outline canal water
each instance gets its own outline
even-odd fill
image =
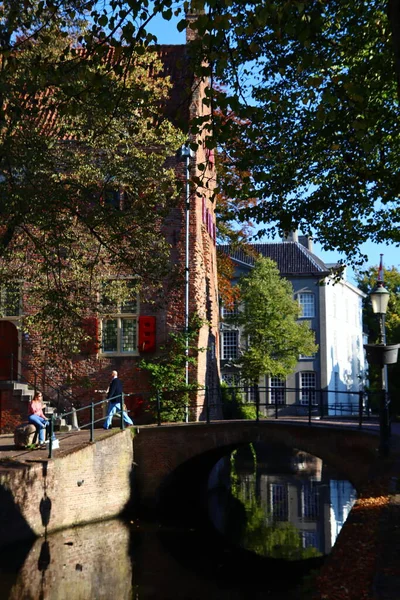
[[[342,479],[318,458],[297,450],[263,445],[252,445],[239,448],[216,463],[207,477],[207,486],[199,501],[199,493],[185,495],[184,502],[193,518],[190,526],[184,517],[167,521],[147,522],[136,519],[114,520],[70,529],[0,551],[0,600],[262,600],[307,600],[309,596],[309,575],[321,566],[325,556],[329,553],[355,499],[355,491],[348,481]]]

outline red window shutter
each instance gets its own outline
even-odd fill
[[[96,354],[99,350],[99,320],[95,317],[86,317],[82,322],[82,328],[84,331],[85,335],[89,337],[88,340],[81,343],[81,347],[80,349],[82,354]]]
[[[152,316],[140,316],[138,322],[139,320],[139,332],[138,339],[139,337],[138,349],[140,353],[149,352],[154,352],[156,349],[156,317]]]

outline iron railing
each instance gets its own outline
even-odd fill
[[[59,385],[49,375],[44,375],[39,382],[39,376],[29,363],[21,361],[12,354],[1,355],[0,358],[5,358],[10,360],[10,381],[14,381],[18,383],[26,383],[35,393],[40,386],[44,400],[49,403],[60,411],[61,405],[73,406],[74,397],[71,393],[61,390]],[[24,372],[31,372],[32,376],[28,377]],[[53,381],[54,385],[49,381]]]
[[[89,428],[90,434],[89,441],[94,442],[94,435],[95,425],[105,420],[107,416],[103,415],[99,418],[95,419],[95,407],[99,406],[114,400],[116,400],[121,396],[116,396],[109,399],[103,399],[96,403],[92,401],[90,404],[79,408],[74,408],[70,411],[61,414],[56,417],[52,415],[50,420],[49,443],[49,458],[52,458],[53,452],[53,440],[55,432],[55,422],[56,418],[61,420],[69,417],[71,418],[78,413],[83,413],[83,411],[89,411],[91,417],[85,422],[79,424],[79,429]],[[114,414],[114,417],[120,418],[120,429],[124,431],[125,425],[123,415],[124,412],[128,412],[125,406],[125,398],[134,394],[126,394],[122,393],[122,404],[121,409]]]
[[[363,391],[336,391],[311,388],[278,388],[279,394],[276,387],[244,386],[227,387],[223,386],[215,388],[203,387],[196,389],[186,387],[170,391],[160,390],[151,392],[122,393],[122,404],[124,408],[126,398],[133,397],[142,404],[142,415],[136,415],[137,406],[128,407],[127,412],[131,412],[136,427],[145,424],[156,424],[160,426],[175,423],[196,422],[201,421],[206,423],[245,419],[257,422],[268,419],[296,418],[304,421],[310,425],[314,422],[323,420],[352,421],[361,429],[365,421],[369,421],[379,413],[378,408],[374,409],[374,393]],[[93,401],[89,404],[58,415],[59,419],[70,418],[75,413],[83,414],[83,411],[89,411],[89,417],[79,424],[79,429],[89,428],[90,434],[90,442],[94,442],[94,430],[96,425],[106,419],[106,415],[95,418],[95,408],[106,403],[105,398],[97,402]],[[51,417],[49,449],[49,458],[52,458],[52,442],[55,426],[55,416]],[[120,420],[120,430],[124,429],[123,411],[119,410],[117,414]]]
[[[171,391],[139,392],[135,395],[141,396],[146,407],[147,424],[151,422],[160,425],[173,422],[200,421],[207,422],[245,418],[257,421],[264,418],[303,417],[311,424],[312,420],[331,419],[346,419],[358,422],[360,428],[363,422],[378,414],[378,408],[373,408],[375,394],[378,400],[379,393],[360,391],[340,391],[311,388],[302,388],[251,386],[236,386],[228,387],[222,386],[217,388],[202,387],[194,390],[185,388]]]

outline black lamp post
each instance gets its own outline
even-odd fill
[[[384,288],[382,280],[378,280],[377,285],[371,293],[371,299],[373,312],[378,316],[380,332],[379,333],[379,340],[377,344],[366,344],[364,347],[367,353],[367,359],[370,364],[375,364],[381,366],[381,389],[379,410],[380,432],[379,454],[385,458],[389,455],[390,443],[390,426],[389,399],[387,385],[387,365],[393,363],[397,362],[397,356],[399,344],[386,345],[385,319],[390,293]]]

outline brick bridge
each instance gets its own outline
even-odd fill
[[[373,426],[361,430],[356,427],[322,423],[310,425],[306,423],[268,420],[259,422],[245,421],[231,421],[207,423],[174,424],[161,426],[146,426],[140,428],[140,433],[134,438],[134,450],[136,493],[141,507],[154,508],[168,484],[183,478],[188,486],[196,479],[206,476],[216,461],[235,447],[252,442],[264,442],[280,444],[308,452],[322,459],[335,468],[359,490],[367,480],[372,466],[376,463],[378,442],[377,427]]]

